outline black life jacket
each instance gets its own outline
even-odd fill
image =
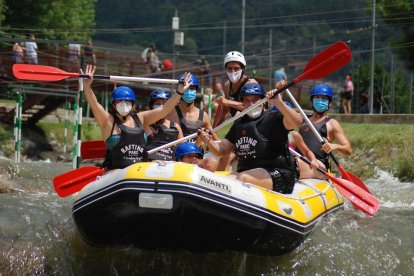
[[[251,169],[258,168],[282,168],[295,170],[296,165],[291,164],[292,160],[291,155],[288,149],[288,131],[275,125],[266,125],[266,116],[280,116],[274,111],[265,111],[258,119],[251,119],[246,115],[235,124],[235,142],[236,154],[238,161],[238,166],[237,171],[240,172]]]
[[[242,88],[249,80],[249,78],[246,78],[241,84],[237,90],[232,94],[230,94],[232,91],[232,86],[234,84],[230,82],[229,92],[229,99],[235,101],[240,102],[240,93]],[[232,117],[236,116],[235,115],[239,110],[234,108],[230,108],[229,110]]]
[[[200,109],[199,116],[198,120],[196,122],[192,122],[188,121],[184,118],[180,108],[179,106],[176,106],[176,111],[179,118],[180,126],[181,126],[184,137],[190,135],[194,133],[197,133],[198,129],[202,127],[203,123],[203,118],[204,114],[203,110]],[[190,139],[189,142],[194,142],[197,140],[195,139]]]
[[[325,153],[325,152],[321,150],[321,142],[317,139],[312,131],[305,121],[303,122],[299,130],[299,134],[302,136],[304,141],[309,148],[314,154],[316,158],[322,162],[326,167],[327,169],[330,168],[329,159],[329,155]],[[327,138],[327,130],[326,123],[332,119],[331,117],[327,117],[319,123],[313,123],[314,127],[323,138]]]
[[[117,169],[121,169],[138,162],[144,162],[148,161],[148,156],[147,152],[145,148],[145,134],[144,129],[136,113],[132,113],[131,115],[135,122],[136,126],[135,128],[131,128],[126,126],[121,123],[118,117],[114,114],[114,123],[111,132],[112,134],[116,123],[121,131],[119,142],[114,146],[108,144],[109,137],[105,142],[106,146],[106,157],[103,166],[108,170]]]
[[[146,150],[149,151],[156,148],[169,143],[177,139],[177,136],[179,132],[175,126],[175,122],[170,122],[170,126],[169,128],[163,125],[155,125],[151,126],[153,130],[153,134],[148,136],[148,140]],[[168,161],[175,160],[175,145],[158,151],[153,153],[149,154],[149,160],[164,160]]]

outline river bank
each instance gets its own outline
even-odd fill
[[[402,181],[410,181],[414,180],[414,125],[410,124],[361,123],[354,123],[342,122],[342,126],[352,145],[353,149],[353,154],[348,158],[343,158],[340,154],[336,154],[345,169],[355,174],[363,179],[373,177],[376,168],[389,172]],[[37,128],[28,128],[23,127],[22,136],[22,160],[49,160],[52,162],[70,162],[72,158],[72,127],[67,127],[67,137],[64,136],[65,130],[64,123],[54,122],[41,122]],[[0,125],[0,156],[12,159],[14,152],[13,128],[9,126]],[[87,122],[83,124],[82,133],[82,140],[88,140],[100,139],[100,132],[97,126],[92,122]],[[222,138],[229,128],[224,128],[218,133]],[[63,151],[66,142],[66,152]]]

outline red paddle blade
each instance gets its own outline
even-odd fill
[[[21,64],[13,64],[13,73],[16,78],[22,80],[43,81],[48,82],[59,81],[71,77],[79,77],[79,73],[69,73],[55,67],[41,65]]]
[[[92,141],[86,141],[81,143],[81,155],[82,159],[90,159],[105,158],[106,150],[105,144],[103,140],[96,140]]]
[[[380,201],[374,196],[370,193],[361,188],[355,184],[349,181],[344,179],[336,178],[326,173],[326,176],[335,183],[338,190],[344,197],[351,201],[355,208],[360,210],[371,216],[375,215],[378,211],[380,205]]]
[[[216,112],[213,123],[212,127],[215,128],[217,126],[218,120],[221,110],[221,105],[219,105],[216,111]]]
[[[75,193],[81,190],[85,186],[96,179],[96,177],[101,175],[104,173],[104,169],[92,166],[85,166],[65,173],[55,177],[53,180],[53,184],[56,192],[60,197],[65,197]]]
[[[371,193],[367,186],[365,184],[360,178],[353,174],[345,170],[342,166],[338,164],[338,169],[340,170],[342,178],[352,182],[364,190],[370,193]]]
[[[346,64],[350,62],[352,56],[349,48],[347,44],[341,41],[339,41],[329,47],[321,52],[310,60],[307,64],[303,73],[293,81],[296,83],[303,79],[310,80],[319,79],[334,72]]]

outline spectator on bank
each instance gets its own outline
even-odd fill
[[[24,62],[24,51],[22,45],[17,42],[13,45],[13,50],[12,57],[13,63],[17,63],[20,64]]]
[[[71,70],[75,72],[79,70],[78,69],[80,64],[80,59],[81,49],[80,44],[74,43],[72,43],[68,45],[68,56],[70,64]]]
[[[157,51],[155,46],[151,52],[149,63],[149,65],[151,73],[161,72],[161,62],[157,54]]]
[[[151,44],[146,48],[145,48],[143,52],[141,54],[141,58],[143,62],[146,74],[147,73],[151,73],[150,63],[152,52],[156,50],[155,45]]]
[[[90,39],[89,39],[86,46],[83,49],[83,54],[85,58],[85,64],[97,65],[96,64],[96,57],[94,52],[92,40]]]
[[[350,75],[347,75],[346,78],[343,89],[342,94],[342,104],[343,110],[345,114],[351,114],[352,100],[354,90],[354,86]]]
[[[35,41],[35,36],[34,34],[30,34],[29,38],[33,41],[29,41],[25,42],[26,58],[27,63],[30,64],[38,64],[38,56],[37,52],[38,48],[37,44]]]
[[[284,67],[283,67],[279,68],[280,69],[274,71],[274,75],[275,83],[277,83],[282,80],[287,81],[287,78]]]
[[[209,70],[210,70],[208,61],[206,60],[205,56],[201,56],[196,60],[195,65],[198,66],[197,71],[197,72],[199,76],[202,80],[202,86],[205,80],[209,81],[207,85],[210,86],[212,85],[211,81],[211,77],[209,75]]]

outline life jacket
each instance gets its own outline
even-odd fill
[[[203,119],[204,113],[200,108],[198,120],[195,122],[188,121],[184,118],[180,108],[181,107],[177,106],[175,108],[177,113],[184,137],[192,134],[197,132],[199,128],[201,128],[203,124]],[[194,142],[197,140],[195,139],[190,139],[189,142]]]
[[[302,136],[304,141],[309,148],[314,154],[316,158],[322,162],[328,170],[330,168],[329,159],[329,155],[325,153],[325,152],[321,150],[321,142],[317,139],[312,131],[305,121],[301,126],[298,133]],[[327,129],[326,125],[332,118],[328,116],[319,123],[312,123],[317,131],[323,138],[327,138]]]
[[[250,79],[246,77],[246,78],[241,84],[237,90],[232,94],[230,94],[232,91],[232,87],[233,83],[230,82],[229,92],[229,99],[235,101],[239,102],[240,100],[240,93],[242,88],[249,80]],[[230,111],[231,116],[234,117],[235,115],[239,110],[234,108],[230,107],[229,111]]]
[[[114,113],[114,123],[111,132],[112,134],[116,123],[121,131],[118,142],[114,145],[109,143],[112,136],[108,138],[105,142],[106,148],[106,157],[104,162],[102,166],[108,170],[117,169],[121,169],[138,162],[144,162],[148,161],[148,156],[147,152],[145,148],[145,132],[143,127],[138,117],[134,112],[131,115],[135,122],[136,126],[135,128],[131,128],[126,126],[121,123],[118,117]]]
[[[267,116],[281,116],[278,112],[272,111],[265,111],[258,119],[251,119],[247,116],[245,116],[234,125],[235,129],[235,149],[238,162],[238,166],[237,171],[240,172],[251,169],[258,168],[285,168],[293,171],[296,167],[296,162],[293,166],[291,155],[288,149],[288,131],[275,125],[270,125],[266,123]]]
[[[176,127],[174,122],[170,122],[170,127],[166,127],[165,125],[154,125],[150,127],[153,129],[153,134],[148,136],[148,140],[146,150],[149,151],[156,148],[169,143],[177,139],[177,136],[179,132]],[[148,155],[149,160],[164,160],[168,161],[175,160],[175,145],[155,152]]]

